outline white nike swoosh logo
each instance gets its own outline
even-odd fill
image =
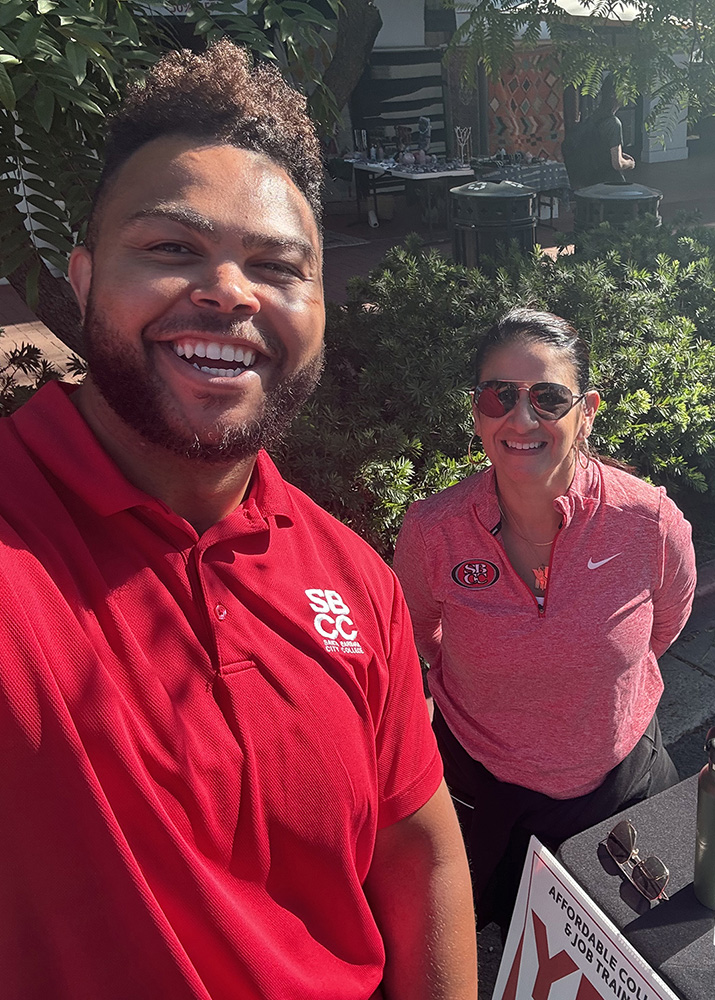
[[[617,557],[623,553],[617,553],[605,559],[595,562],[590,557],[588,563],[588,568],[591,570],[598,568],[609,562],[613,559]]]

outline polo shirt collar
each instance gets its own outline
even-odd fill
[[[56,479],[63,483],[100,515],[108,516],[136,506],[153,506],[165,509],[164,505],[131,484],[104,450],[84,419],[69,398],[78,386],[53,381],[44,386],[26,403],[11,418],[20,437],[28,448]]]
[[[105,451],[70,398],[77,386],[54,381],[44,386],[10,418],[19,436],[26,446],[57,480],[63,483],[101,516],[109,516],[134,507],[150,508],[164,514],[173,514],[166,504],[136,487],[128,480]],[[240,506],[252,521],[283,515],[292,520],[293,506],[286,484],[268,455],[262,451],[258,456],[247,495]]]
[[[256,463],[247,495],[244,501],[245,505],[255,504],[261,515],[265,518],[283,516],[293,520],[293,503],[284,479],[265,450],[261,450],[257,456]]]

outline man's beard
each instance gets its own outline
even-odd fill
[[[277,381],[266,392],[260,412],[251,420],[241,424],[217,425],[210,441],[202,440],[196,433],[174,425],[167,417],[161,402],[167,397],[164,383],[150,368],[147,362],[149,356],[141,347],[133,348],[123,343],[123,339],[98,317],[90,304],[84,321],[84,334],[88,369],[93,383],[111,408],[125,423],[146,440],[178,456],[209,463],[233,463],[256,455],[259,450],[274,448],[319,381],[324,365],[324,350],[300,369]],[[204,408],[207,414],[217,406],[216,396],[206,393]],[[162,349],[153,344],[153,350]]]

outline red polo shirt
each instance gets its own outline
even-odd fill
[[[68,398],[68,388],[52,383],[0,426],[0,624],[2,651],[0,674],[0,964],[3,1000],[181,1000],[366,999],[380,982],[384,958],[381,939],[362,890],[378,830],[421,808],[438,787],[442,771],[429,727],[409,622],[393,575],[369,547],[282,479],[266,455],[260,455],[249,496],[235,512],[201,535],[159,501],[134,488],[106,455]]]

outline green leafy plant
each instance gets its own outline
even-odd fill
[[[384,555],[388,554],[408,502],[460,479],[468,470],[467,458],[470,367],[477,317],[482,317],[489,303],[496,314],[500,297],[485,274],[463,271],[434,252],[423,251],[416,240],[389,252],[382,267],[366,281],[354,280],[349,303],[344,307],[329,306],[326,372],[319,390],[293,428],[284,456],[288,475],[322,504],[368,539]]]
[[[64,374],[83,374],[85,370],[84,362],[75,356],[71,358],[64,373],[42,356],[42,352],[37,346],[23,342],[0,355],[0,416],[8,416],[27,400],[43,385],[50,381],[62,378]],[[0,338],[6,332],[0,328]]]
[[[370,278],[352,283],[348,304],[329,310],[327,371],[318,392],[294,426],[279,459],[288,476],[389,558],[407,504],[460,480],[472,470],[466,456],[472,429],[468,391],[473,381],[473,361],[479,334],[499,315],[518,303],[545,308],[567,317],[592,344],[593,380],[605,400],[595,425],[593,441],[599,450],[635,466],[641,474],[666,487],[686,508],[710,523],[715,509],[715,345],[698,331],[697,318],[676,313],[673,302],[689,308],[694,301],[677,293],[684,272],[689,283],[689,266],[664,255],[650,268],[624,262],[616,253],[596,260],[564,255],[555,260],[538,253],[526,257],[512,249],[487,270],[467,270],[410,240],[406,247],[393,249]]]
[[[682,216],[673,225],[656,228],[647,220],[631,224],[624,229],[613,228],[607,224],[580,234],[575,250],[574,261],[598,261],[616,281],[625,280],[629,274],[636,283],[640,272],[640,284],[657,289],[662,301],[664,315],[682,315],[694,320],[699,337],[715,340],[715,231],[698,224],[697,217]]]
[[[627,4],[620,0],[580,0],[579,16],[570,16],[550,0],[460,0],[459,10],[468,14],[452,40],[452,47],[464,50],[464,72],[473,80],[476,65],[481,62],[494,77],[512,60],[516,46],[532,47],[540,37],[545,23],[558,53],[559,70],[564,82],[593,97],[598,93],[604,71],[613,72],[620,97],[626,102],[642,94],[655,101],[649,122],[656,134],[668,134],[686,108],[691,122],[715,110],[715,0],[633,0]]]
[[[60,274],[66,270],[68,254],[86,222],[90,200],[98,178],[105,120],[119,99],[119,91],[129,79],[139,77],[165,49],[191,44],[199,48],[225,34],[265,58],[279,61],[285,73],[312,95],[314,111],[328,120],[336,113],[335,103],[323,82],[323,68],[330,60],[329,41],[339,0],[327,0],[326,14],[300,0],[248,0],[241,8],[228,0],[195,0],[158,7],[133,0],[4,0],[0,7],[0,157],[4,171],[0,178],[0,276],[8,277],[51,328],[67,341],[73,331],[58,328],[57,296],[62,295],[64,282],[54,289],[46,264]],[[51,308],[42,310],[43,292],[51,302]],[[67,293],[66,310],[74,308]]]

